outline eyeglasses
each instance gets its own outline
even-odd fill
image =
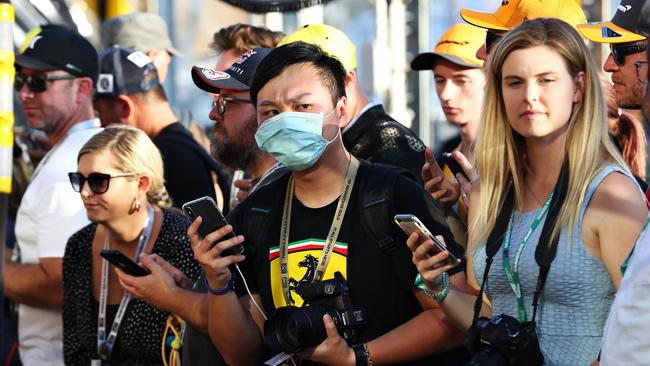
[[[495,31],[488,30],[486,33],[485,45],[486,47],[486,52],[490,53],[489,52],[494,45],[496,43],[502,38],[503,34],[494,32]]]
[[[227,103],[234,103],[249,104],[253,102],[249,99],[231,98],[225,97],[219,97],[211,102],[211,108],[217,108],[217,114],[221,116],[225,114],[227,105]]]
[[[619,66],[624,66],[626,56],[646,51],[646,47],[644,43],[631,44],[633,45],[625,44],[610,44],[611,53],[615,62]]]
[[[634,63],[636,71],[637,78],[639,82],[643,84],[647,84],[647,68],[645,72],[642,71],[642,69],[643,65],[647,65],[649,63],[646,61],[635,61]]]
[[[26,83],[29,90],[33,92],[44,92],[47,88],[47,81],[65,80],[74,79],[78,76],[70,75],[30,75],[16,74],[14,84],[15,89],[18,93],[22,88],[22,86]]]
[[[108,189],[111,178],[126,177],[133,177],[138,175],[138,173],[129,173],[115,174],[113,175],[95,172],[86,177],[80,173],[76,172],[68,172],[69,179],[73,189],[77,192],[81,192],[83,188],[84,183],[87,182],[91,191],[96,194],[104,194]]]

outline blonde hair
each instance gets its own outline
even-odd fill
[[[106,150],[110,151],[115,160],[115,168],[124,173],[138,173],[150,177],[151,185],[147,195],[147,200],[151,203],[163,207],[171,207],[171,201],[164,185],[164,171],[162,158],[158,149],[144,132],[134,127],[122,124],[112,124],[107,127],[87,141],[78,154],[78,161],[83,155]]]
[[[581,100],[573,105],[568,127],[565,145],[565,157],[570,171],[568,192],[552,233],[554,239],[562,229],[568,229],[569,241],[572,236],[588,186],[595,174],[606,162],[618,165],[625,171],[629,172],[624,160],[610,139],[608,133],[607,112],[597,70],[583,40],[570,25],[558,19],[538,18],[524,23],[506,34],[499,42],[494,51],[487,73],[486,97],[483,109],[483,118],[476,147],[477,168],[481,178],[480,189],[480,198],[476,204],[478,208],[470,223],[474,247],[486,241],[495,224],[496,218],[511,185],[514,189],[517,208],[521,209],[523,202],[523,175],[526,169],[525,139],[510,127],[506,114],[501,85],[502,69],[505,60],[513,51],[539,46],[548,46],[561,55],[571,76],[576,79],[580,72],[584,72],[584,88]]]

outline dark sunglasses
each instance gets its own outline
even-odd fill
[[[22,88],[22,86],[26,83],[29,90],[33,92],[44,92],[47,88],[47,81],[65,80],[74,79],[78,76],[70,75],[30,75],[16,74],[14,84],[15,89],[18,93]]]
[[[218,115],[222,116],[226,113],[227,103],[234,103],[249,104],[253,102],[249,99],[233,98],[223,97],[219,96],[217,99],[212,101],[211,106],[212,108],[216,108]]]
[[[503,34],[501,34],[488,30],[486,33],[486,37],[485,41],[486,51],[487,52],[489,53],[492,47],[502,38]]]
[[[80,193],[83,188],[84,183],[87,182],[91,191],[96,194],[103,194],[109,189],[109,183],[111,178],[126,177],[133,177],[138,175],[138,173],[126,173],[110,175],[111,174],[97,173],[92,173],[87,177],[77,172],[70,172],[68,174],[71,185],[75,191]]]
[[[631,44],[633,45],[625,44],[610,44],[611,53],[615,62],[619,66],[624,66],[626,56],[646,51],[646,45],[643,43]]]

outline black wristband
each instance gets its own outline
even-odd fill
[[[364,349],[363,345],[357,345],[352,347],[353,350],[355,355],[355,365],[358,366],[367,366],[368,364],[368,360],[365,349]]]

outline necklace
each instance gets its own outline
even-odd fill
[[[525,186],[527,190],[538,204],[542,205],[545,203],[537,197],[534,192],[530,187],[528,180],[524,176]]]

